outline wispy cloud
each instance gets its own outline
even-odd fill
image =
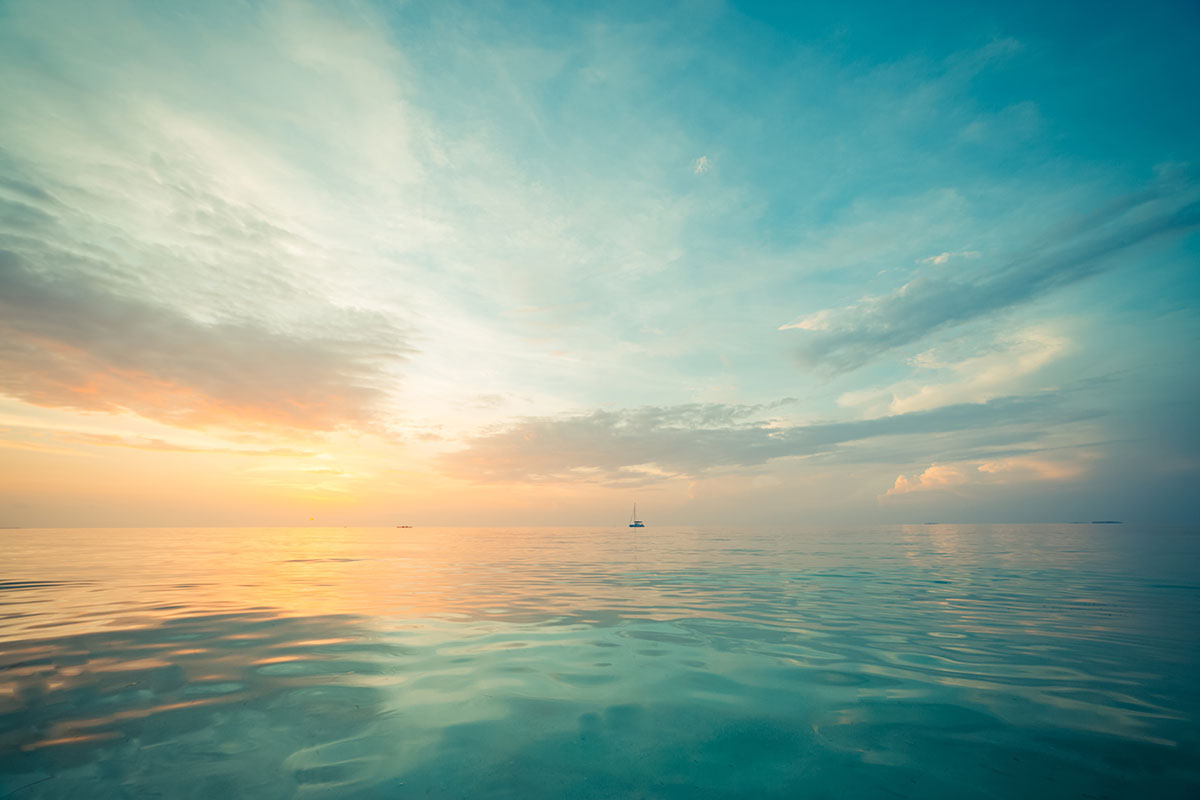
[[[945,251],[939,254],[918,260],[917,263],[940,265],[944,264],[955,258],[963,258],[972,259],[979,258],[982,254],[978,251],[968,251],[967,250],[954,252]]]
[[[463,449],[443,456],[442,467],[456,476],[478,480],[596,481],[615,484],[659,480],[666,476],[694,476],[727,468],[758,465],[779,458],[836,453],[842,446],[887,437],[926,436],[984,429],[1003,439],[1009,435],[1008,427],[1085,419],[1091,414],[1064,409],[1054,395],[1001,398],[986,403],[950,405],[938,409],[855,421],[786,426],[765,417],[765,407],[712,404],[643,408],[621,411],[596,411],[585,415],[525,419],[469,440]]]
[[[301,332],[272,329],[257,321],[240,319],[200,320],[172,308],[122,294],[85,274],[68,272],[51,275],[30,266],[12,252],[0,251],[0,391],[34,404],[111,412],[129,411],[165,423],[194,427],[217,426],[233,428],[287,427],[318,430],[367,425],[391,378],[392,366],[410,351],[404,333],[391,321],[374,313],[343,309],[339,319],[323,318],[312,330]]]
[[[135,414],[179,427],[328,430],[374,426],[406,360],[414,353],[411,291],[380,290],[381,231],[387,232],[389,253],[424,246],[443,232],[407,194],[422,179],[430,149],[421,117],[404,102],[402,70],[390,41],[364,19],[305,3],[269,4],[249,9],[239,25],[217,10],[204,9],[182,21],[129,7],[124,15],[53,2],[11,4],[0,37],[0,89],[13,112],[0,119],[0,380],[0,392],[40,406]]]
[[[975,343],[977,351],[957,358],[943,354],[939,348],[930,349],[913,357],[909,362],[916,370],[913,376],[886,387],[861,389],[845,393],[838,398],[838,405],[860,409],[867,414],[896,414],[924,410],[962,402],[984,402],[992,398],[1019,394],[1027,378],[1036,374],[1069,350],[1071,342],[1044,326],[1027,328],[1004,333],[994,342]]]
[[[822,310],[780,327],[806,331],[798,354],[805,363],[833,373],[853,370],[891,351],[911,344],[932,333],[1016,306],[1119,265],[1117,256],[1153,240],[1190,231],[1200,226],[1200,204],[1193,184],[1176,182],[1128,196],[1076,222],[1063,226],[1000,265],[971,273],[921,274],[888,295],[866,298],[848,306]]]

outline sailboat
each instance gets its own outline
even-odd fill
[[[629,526],[629,527],[634,528],[641,528],[645,527],[644,523],[637,518],[636,503],[635,501],[633,508],[633,512]]]

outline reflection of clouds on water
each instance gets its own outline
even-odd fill
[[[251,790],[263,797],[290,796],[277,785],[277,767],[310,737],[341,737],[364,728],[376,714],[384,693],[366,683],[383,672],[381,658],[393,663],[402,656],[401,647],[378,643],[364,656],[357,621],[347,617],[285,618],[262,612],[198,616],[164,621],[156,627],[84,634],[53,640],[13,643],[5,651],[3,686],[12,699],[3,715],[3,787],[13,791],[18,777],[42,774],[56,776],[37,789],[46,796],[97,794],[88,785],[97,779],[181,798],[221,790],[239,795]],[[282,656],[308,669],[277,676],[264,667]],[[355,630],[354,637],[329,638],[330,631]]]
[[[1049,784],[1071,793],[1160,783],[1165,790],[1195,782],[1194,703],[1188,704],[1186,666],[1195,663],[1194,617],[1180,604],[1197,586],[1179,578],[1183,540],[1159,539],[1165,559],[1151,570],[1156,582],[1119,572],[1119,533],[1061,527],[927,526],[855,531],[725,533],[656,528],[652,537],[552,529],[377,531],[231,533],[192,538],[186,559],[163,532],[118,532],[106,539],[56,532],[93,565],[91,582],[78,581],[72,561],[37,560],[14,533],[9,580],[0,586],[11,615],[0,625],[0,796],[18,790],[28,797],[145,796],[366,797],[735,797],[847,792],[873,797],[900,786],[921,797],[960,797],[998,769],[1008,790],[1036,795]]]

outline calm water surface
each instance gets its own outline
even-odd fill
[[[545,798],[1200,797],[1200,536],[1197,531],[1109,525],[1015,526],[926,525],[852,530],[598,528],[0,530],[0,797],[35,798]]]

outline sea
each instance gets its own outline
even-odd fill
[[[654,527],[14,529],[0,531],[0,798],[512,798],[1200,798],[1200,529],[1108,524],[1000,525],[933,524],[871,527]]]

